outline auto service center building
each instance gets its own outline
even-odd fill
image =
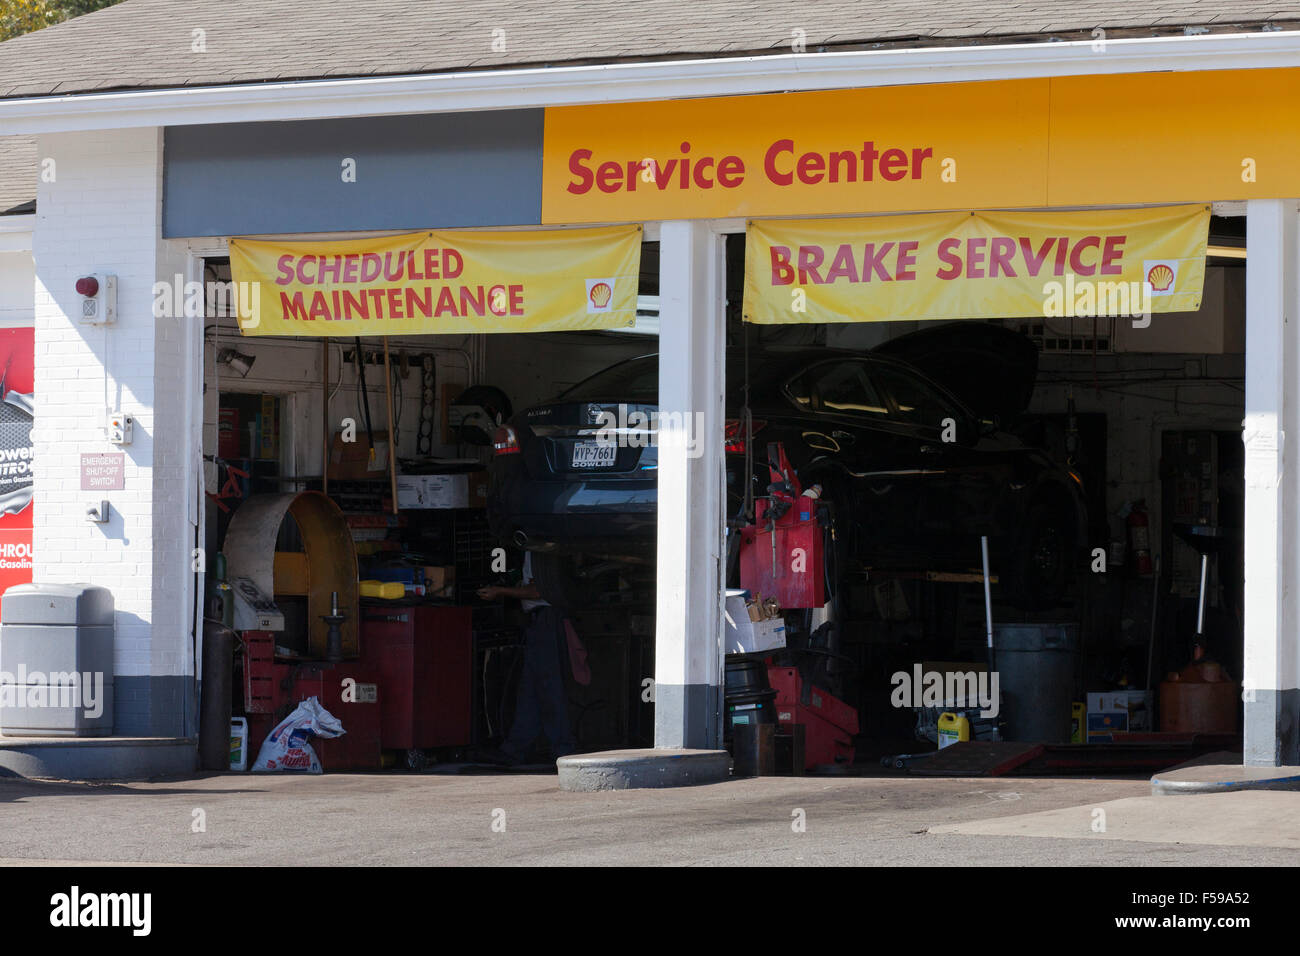
[[[782,260],[800,279],[754,291],[768,325],[896,318],[1000,318],[1012,315],[995,296],[982,311],[925,272],[924,250],[879,252],[899,222],[951,231],[954,278],[997,278],[997,261],[970,260],[961,222],[1023,223],[1073,241],[1056,246],[1076,277],[1109,264],[1102,231],[1117,221],[1149,237],[1152,260],[1179,262],[1188,301],[1148,316],[1155,353],[1209,355],[1198,376],[1233,380],[1245,403],[1216,422],[1242,431],[1244,759],[1250,765],[1300,764],[1300,445],[1285,436],[1300,434],[1300,19],[1243,2],[1088,2],[1057,18],[980,0],[922,24],[918,4],[819,3],[800,13],[785,4],[656,3],[442,4],[432,21],[385,2],[243,4],[128,0],[120,5],[0,45],[0,134],[33,138],[30,206],[0,218],[7,256],[29,252],[35,291],[28,316],[20,292],[5,321],[34,329],[32,577],[37,582],[89,582],[111,589],[116,603],[116,735],[174,740],[183,754],[197,733],[202,607],[218,496],[216,377],[234,375],[216,356],[226,347],[257,359],[246,380],[285,398],[281,476],[321,474],[321,342],[331,315],[312,315],[312,295],[267,339],[176,308],[158,317],[159,284],[204,282],[214,262],[239,261],[238,243],[332,242],[336,251],[429,230],[511,232],[517,255],[545,262],[560,231],[636,226],[657,251],[661,409],[698,415],[705,441],[693,457],[683,435],[661,434],[654,635],[655,747],[721,747],[724,367],[728,237],[764,228],[766,260],[745,277],[757,284]],[[626,342],[572,351],[555,343],[554,330],[601,328],[587,308],[543,328],[536,347],[524,345],[527,322],[495,311],[427,337],[399,296],[384,327],[377,307],[365,334],[436,351],[441,382],[514,381],[533,400],[633,352]],[[876,250],[840,263],[859,288],[842,301],[813,288],[832,259],[799,259],[800,237],[842,227],[849,247],[879,218]],[[1238,223],[1249,265],[1213,287],[1204,243],[1183,243],[1171,215]],[[1242,279],[1239,329],[1226,306],[1213,348],[1177,322]],[[77,280],[88,275],[116,277],[114,321],[87,323]],[[86,486],[83,457],[124,455],[103,491]],[[793,286],[808,286],[810,315],[777,317]],[[1115,325],[1112,347],[1144,340],[1126,317]],[[130,442],[114,441],[106,415],[132,418]],[[544,382],[545,367],[572,359],[575,371]],[[1150,420],[1131,439],[1150,460]],[[26,273],[5,268],[5,303]],[[1025,262],[1003,247],[1002,279]],[[86,520],[106,500],[107,522]],[[1230,373],[1210,368],[1235,353]]]

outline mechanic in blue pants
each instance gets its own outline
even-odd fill
[[[520,599],[527,621],[524,634],[523,667],[518,687],[514,719],[500,752],[506,763],[524,763],[537,737],[544,734],[550,747],[552,759],[575,752],[576,744],[570,723],[564,673],[569,664],[569,651],[563,614],[542,598],[532,578],[531,557],[525,554],[522,583],[519,587],[487,586],[478,590],[477,595],[487,601],[509,596]]]

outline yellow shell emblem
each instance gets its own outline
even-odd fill
[[[590,293],[590,300],[593,306],[597,308],[605,308],[609,303],[612,297],[612,289],[607,283],[601,282],[592,286]]]
[[[1147,276],[1147,280],[1153,291],[1160,292],[1167,291],[1173,283],[1174,277],[1174,272],[1168,265],[1158,264],[1150,269]]]

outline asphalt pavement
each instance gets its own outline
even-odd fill
[[[562,793],[553,774],[386,773],[307,776],[212,774],[181,780],[96,784],[0,779],[0,863],[284,865],[843,865],[935,866],[952,864],[1154,866],[1300,865],[1300,794],[1277,791],[1153,797],[1148,779],[1050,778],[768,777],[679,789],[586,793]]]

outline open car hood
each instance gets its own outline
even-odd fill
[[[969,320],[930,326],[888,341],[872,351],[907,362],[950,391],[982,419],[998,418],[1005,422],[1023,413],[1031,400],[1036,379],[1038,347],[1024,334],[984,322]]]

